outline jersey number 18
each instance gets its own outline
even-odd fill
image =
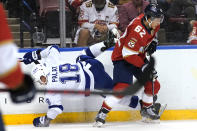
[[[79,67],[76,65],[66,64],[62,64],[64,65],[60,65],[59,68],[59,72],[62,73],[74,72],[78,72],[79,71]],[[68,81],[76,81],[77,83],[80,82],[80,75],[78,74],[74,75],[76,76],[72,76],[60,77],[60,82],[64,84]]]

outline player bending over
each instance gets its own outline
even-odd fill
[[[156,50],[158,43],[155,37],[158,31],[163,20],[163,13],[161,9],[155,4],[149,4],[145,9],[145,13],[140,15],[130,22],[124,33],[116,44],[114,50],[112,54],[112,60],[114,67],[113,73],[114,91],[118,91],[126,89],[130,85],[132,81],[133,75],[138,79],[140,79],[143,73],[147,67],[147,63],[149,63],[148,58],[147,60],[146,55],[152,55]],[[152,74],[154,79],[151,81],[147,81],[144,87],[144,91],[142,96],[141,107],[140,113],[143,118],[147,118],[153,120],[161,119],[157,112],[154,112],[153,103],[153,95],[156,95],[160,89],[160,84],[157,79],[157,72],[154,70]],[[114,104],[120,101],[124,96],[107,96],[99,112],[96,117],[96,121],[95,126],[101,126],[105,123],[105,119],[108,112],[113,108]],[[152,88],[152,81],[154,85]]]
[[[31,52],[26,53],[23,58],[24,64],[29,64],[38,60],[45,59],[45,63],[35,65],[32,71],[32,75],[36,81],[43,85],[46,85],[46,89],[53,89],[76,90],[86,90],[86,91],[95,89],[100,90],[112,90],[113,86],[113,82],[109,75],[105,72],[103,64],[97,60],[95,58],[105,50],[109,48],[114,45],[114,40],[112,36],[111,38],[104,42],[101,42],[91,46],[85,50],[82,51],[80,56],[76,58],[76,63],[74,64],[67,63],[63,64],[60,63],[60,55],[61,55],[57,46],[50,46],[43,50],[39,50]],[[51,120],[56,119],[57,115],[61,114],[63,110],[62,101],[62,94],[53,94],[47,93],[45,97],[48,104],[48,111],[46,116],[35,118],[33,121],[33,125],[37,127],[45,127],[49,126]],[[131,99],[131,107],[136,107],[139,98],[135,96],[135,97]]]

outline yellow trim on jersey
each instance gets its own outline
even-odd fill
[[[0,41],[0,46],[7,44],[11,44],[12,43],[13,45],[13,40],[9,39],[10,40],[6,40]]]
[[[108,3],[108,7],[113,8],[115,7],[113,3],[109,2]]]
[[[52,123],[65,123],[84,122],[94,122],[94,119],[97,113],[98,112],[70,112],[68,113],[63,113],[59,115],[58,116],[55,120],[52,120]],[[197,110],[193,109],[195,110],[165,110],[161,117],[161,120],[190,120],[197,119]],[[129,111],[111,111],[108,115],[106,119],[107,122],[120,121],[134,121],[141,120],[141,116],[139,112],[139,110],[131,110]],[[34,118],[45,115],[47,114],[14,114],[10,115],[3,115],[3,119],[6,125],[11,125],[28,124],[32,124]]]
[[[88,1],[90,2],[85,3],[86,7],[88,8],[92,7],[92,1]]]
[[[0,79],[5,77],[9,75],[11,73],[15,71],[18,67],[18,63],[16,63],[16,65],[7,71],[3,74],[0,74]],[[8,62],[9,62],[9,61],[8,60]]]

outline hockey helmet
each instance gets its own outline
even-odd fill
[[[35,82],[37,82],[42,85],[46,85],[48,81],[47,77],[49,73],[49,72],[45,65],[43,64],[36,64],[32,69],[31,74]]]
[[[164,19],[164,15],[162,10],[159,6],[158,4],[152,3],[148,5],[147,5],[144,12],[145,12],[145,18],[147,19],[151,18],[151,20],[155,19],[156,18],[160,18],[160,20],[161,18],[160,23],[162,23]]]
[[[104,9],[106,2],[106,0],[92,0],[92,2],[94,5],[97,11],[100,11]]]

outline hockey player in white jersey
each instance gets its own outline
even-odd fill
[[[23,63],[28,64],[44,58],[44,63],[35,65],[32,71],[32,75],[36,81],[43,85],[46,85],[46,88],[51,89],[75,90],[93,90],[95,89],[100,90],[104,89],[105,90],[112,90],[113,84],[112,80],[109,75],[105,72],[103,64],[94,58],[96,57],[105,50],[109,48],[115,44],[110,40],[98,43],[82,51],[80,56],[76,60],[76,64],[64,63],[66,64],[61,64],[59,59],[61,55],[59,51],[58,46],[50,46],[43,50],[39,50],[31,52],[26,53],[23,58],[24,58]],[[63,96],[60,94],[47,93],[45,97],[48,104],[48,111],[46,116],[35,118],[33,121],[33,125],[37,127],[45,127],[49,126],[51,120],[56,118],[56,116],[62,113],[63,109],[61,98]],[[131,107],[135,108],[138,103],[138,98],[136,99],[131,99]]]

